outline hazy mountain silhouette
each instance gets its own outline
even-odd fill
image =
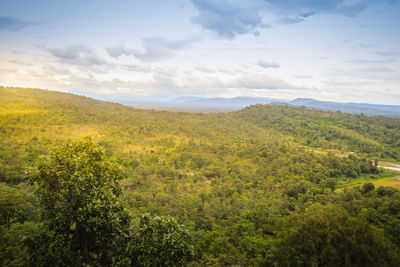
[[[334,102],[326,101],[321,101],[309,98],[297,98],[297,99],[290,101],[289,104],[297,106],[306,106],[304,107],[319,109],[333,111],[338,111],[356,114],[360,114],[361,113],[369,115],[377,115],[393,117],[400,117],[400,106],[392,105],[380,105],[376,104],[356,103],[351,102],[347,103]]]

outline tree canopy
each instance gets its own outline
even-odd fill
[[[397,266],[400,245],[400,193],[398,189],[398,172],[381,169],[378,162],[399,159],[400,120],[388,118],[313,110],[297,107],[269,105],[256,105],[237,112],[209,114],[142,110],[74,95],[34,89],[0,87],[0,235],[0,266],[78,266],[86,264],[93,266],[125,265],[132,266],[186,265],[191,266],[303,266],[346,264],[354,266]]]
[[[123,177],[119,165],[105,158],[104,151],[87,138],[76,142],[69,142],[62,146],[52,149],[48,156],[44,157],[38,165],[37,171],[32,178],[42,209],[42,228],[38,238],[32,241],[32,263],[42,265],[54,264],[54,266],[65,265],[81,265],[104,266],[125,263],[130,259],[126,257],[127,242],[129,235],[130,218],[121,200],[122,190],[119,182]]]

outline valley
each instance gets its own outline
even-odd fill
[[[390,118],[319,111],[298,107],[263,105],[254,105],[239,111],[224,113],[193,113],[144,110],[70,94],[34,89],[0,87],[0,171],[2,203],[10,203],[13,196],[24,201],[14,203],[13,214],[7,221],[9,225],[2,228],[2,251],[17,248],[25,253],[4,253],[0,255],[1,262],[9,264],[16,259],[22,263],[28,260],[26,245],[20,241],[41,225],[40,213],[31,183],[31,175],[38,161],[51,151],[67,142],[81,142],[87,138],[100,145],[106,157],[119,164],[123,175],[121,182],[124,202],[135,230],[141,216],[171,216],[189,232],[192,255],[186,259],[191,266],[266,265],[300,257],[316,260],[321,250],[328,249],[334,253],[329,257],[336,262],[344,262],[340,248],[329,242],[321,244],[322,248],[292,251],[291,247],[299,245],[299,230],[306,224],[315,225],[312,230],[302,229],[302,233],[311,235],[315,227],[323,231],[325,226],[316,220],[322,216],[338,228],[335,238],[342,240],[345,250],[353,250],[353,262],[362,262],[366,254],[380,256],[383,265],[398,261],[400,241],[396,226],[400,223],[399,210],[398,172],[386,168],[397,168],[393,162],[400,159],[400,120]],[[361,243],[363,247],[354,247],[353,242]],[[356,233],[347,229],[359,229]]]

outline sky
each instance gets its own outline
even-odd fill
[[[178,96],[223,97],[252,96],[286,99],[305,98],[343,102],[361,102],[400,105],[400,0],[180,0],[34,0],[0,0],[0,85],[8,86],[31,87],[74,93],[106,99],[143,100],[168,100]]]

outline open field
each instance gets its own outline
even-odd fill
[[[373,182],[373,184],[376,186],[374,187],[386,186],[390,186],[394,187],[398,189],[400,189],[400,176],[396,176],[396,177],[387,178],[383,179],[379,179],[379,180]]]
[[[391,186],[395,188],[400,189],[400,176],[398,170],[397,172],[398,167],[391,167],[394,166],[399,166],[392,162],[392,166],[385,166],[385,167],[381,165],[379,166],[387,170],[382,174],[381,173],[382,178],[378,178],[371,176],[362,176],[356,179],[353,179],[347,183],[348,182],[344,182],[343,185],[338,188],[338,191],[342,191],[344,187],[350,188],[357,187],[357,186],[361,187],[366,183],[373,183],[376,189],[377,188],[383,186]]]

